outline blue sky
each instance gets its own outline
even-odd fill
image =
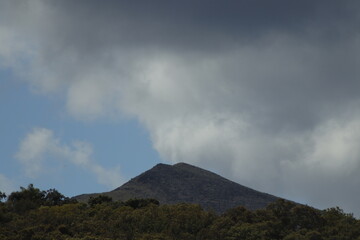
[[[20,143],[28,133],[38,128],[50,129],[54,132],[55,136],[65,143],[70,143],[75,140],[87,141],[93,148],[93,160],[100,163],[104,168],[109,169],[120,167],[118,174],[122,176],[122,181],[118,182],[116,186],[148,169],[161,161],[157,153],[153,148],[147,132],[135,119],[104,119],[100,121],[87,121],[75,120],[67,113],[64,105],[59,96],[45,96],[35,92],[31,87],[20,79],[14,76],[10,69],[1,69],[1,111],[4,113],[1,122],[0,150],[1,154],[1,173],[12,183],[8,186],[4,186],[7,192],[16,190],[21,186],[27,186],[30,182],[42,189],[56,188],[69,197],[84,192],[97,192],[112,190],[113,185],[100,184],[96,180],[96,176],[73,164],[64,162],[60,159],[47,159],[50,163],[45,167],[42,173],[35,177],[26,176],[24,167],[17,160],[15,156],[19,149]]]
[[[249,187],[320,208],[338,206],[359,215],[360,185],[360,93],[360,64],[359,1],[314,0],[292,1],[285,0],[223,1],[127,1],[70,0],[56,1],[35,0],[23,1],[0,1],[0,131],[0,189],[8,192],[31,183],[43,189],[55,188],[69,196],[90,192],[99,192],[113,189],[159,162],[171,164],[185,162],[208,169]]]

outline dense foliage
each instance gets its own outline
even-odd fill
[[[0,240],[44,240],[49,239],[88,240],[105,239],[138,240],[191,240],[262,240],[282,239],[290,240],[360,240],[360,221],[356,219],[350,214],[345,214],[340,208],[333,208],[321,211],[310,207],[283,200],[271,204],[265,209],[254,211],[250,211],[242,207],[233,208],[220,216],[213,212],[203,210],[200,206],[192,204],[161,205],[155,199],[133,199],[126,202],[114,202],[110,197],[100,196],[90,199],[88,203],[79,203],[64,196],[54,189],[42,191],[29,184],[29,186],[7,196],[0,192]]]

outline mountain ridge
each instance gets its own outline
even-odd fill
[[[199,204],[206,209],[211,209],[219,213],[221,213],[229,209],[240,205],[252,210],[263,208],[280,198],[278,197],[249,188],[227,179],[215,173],[186,163],[179,163],[171,165],[161,163],[156,165],[152,168],[133,178],[119,187],[109,192],[90,194],[85,194],[74,197],[80,201],[86,201],[90,198],[101,194],[109,196],[116,200],[125,201],[132,198],[153,198],[158,200],[161,204],[192,203]]]

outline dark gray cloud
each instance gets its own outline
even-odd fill
[[[213,52],[230,48],[243,43],[254,44],[254,42],[261,41],[261,37],[272,32],[278,32],[301,38],[316,40],[323,44],[339,38],[346,38],[358,29],[358,18],[359,4],[355,1],[327,1],[323,0],[313,1],[287,1],[283,0],[271,1],[256,0],[252,1],[156,1],[149,2],[129,1],[77,1],[45,2],[46,6],[51,9],[49,23],[54,23],[53,28],[47,28],[48,35],[59,40],[68,48],[75,47],[77,51],[92,52],[98,49],[115,46],[132,47],[152,47],[188,50],[193,51],[200,50]],[[31,4],[22,2],[22,9]]]
[[[186,161],[208,167],[244,184],[320,207],[339,205],[358,214],[360,210],[356,206],[360,199],[353,188],[360,179],[357,174],[360,169],[360,153],[357,146],[360,142],[360,80],[360,34],[359,29],[360,3],[356,1],[307,0],[303,1],[269,1],[263,0],[239,1],[33,1],[2,1],[0,8],[0,62],[19,72],[36,88],[46,93],[56,91],[63,93],[69,112],[77,118],[99,118],[117,113],[135,117],[148,129],[155,148],[166,162]]]

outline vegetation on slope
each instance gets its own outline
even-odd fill
[[[54,189],[42,191],[29,184],[29,186],[11,194],[7,198],[0,191],[0,240],[45,240],[49,239],[88,240],[106,239],[137,240],[188,240],[235,240],[239,239],[244,240],[278,239],[291,240],[360,240],[360,221],[338,208],[333,208],[321,211],[310,207],[283,200],[279,200],[264,209],[252,211],[240,206],[229,210],[222,215],[218,215],[214,212],[203,210],[199,205],[189,204],[160,205],[158,201],[153,199],[133,199],[125,202],[113,201],[109,196],[100,196],[90,199],[88,203],[78,203],[64,196]]]

